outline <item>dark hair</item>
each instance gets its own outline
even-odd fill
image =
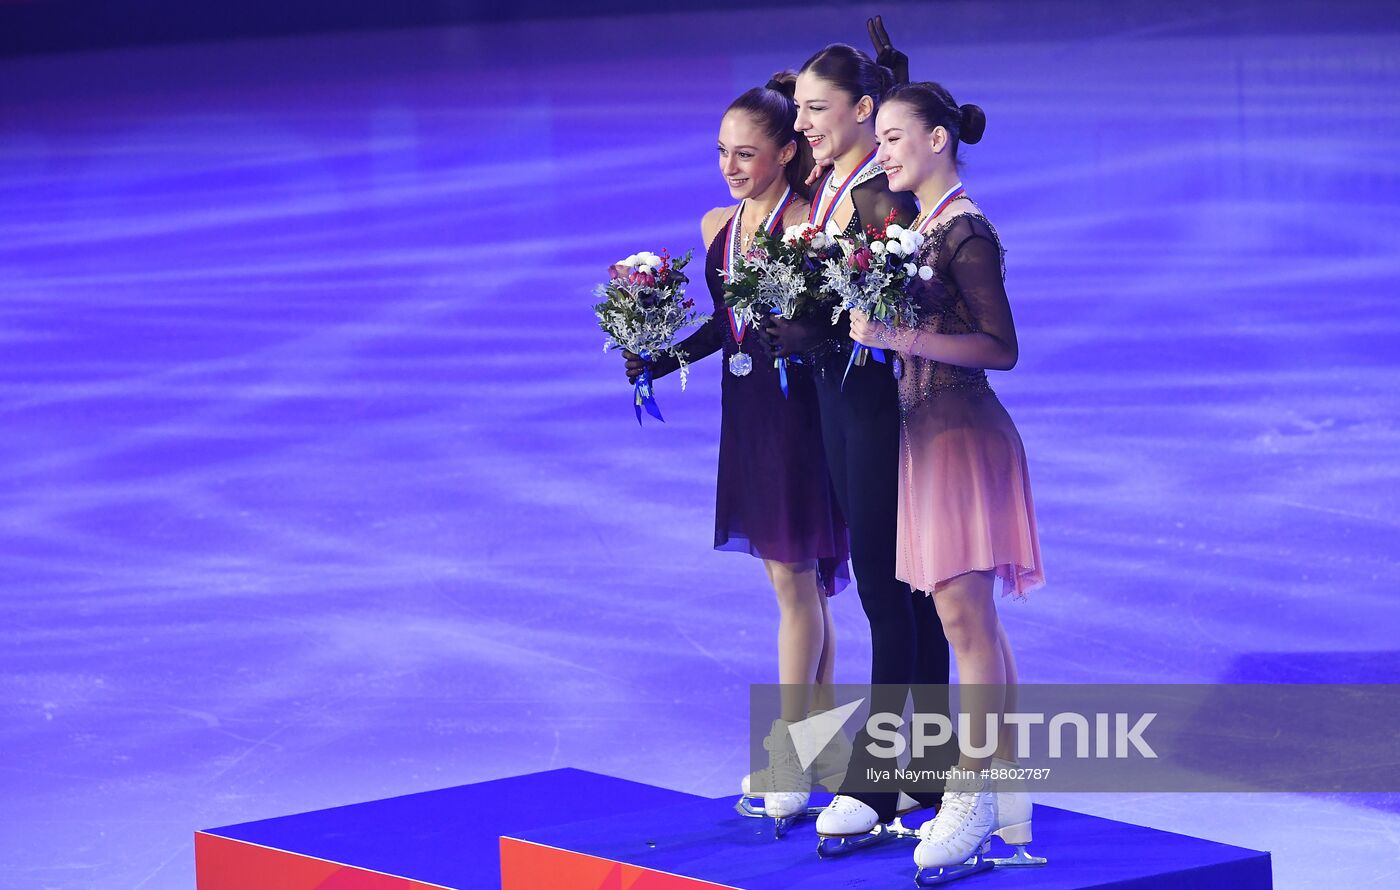
[[[886,93],[884,101],[888,103],[897,101],[908,105],[913,113],[930,131],[942,125],[949,134],[953,159],[957,159],[957,151],[960,143],[974,144],[981,140],[986,128],[986,115],[979,106],[968,104],[959,106],[945,88],[935,82],[915,82],[896,86]]]
[[[890,70],[878,64],[862,51],[846,44],[834,43],[817,52],[801,67],[801,73],[810,73],[829,82],[852,97],[852,102],[858,102],[862,96],[870,96],[877,109],[886,92],[893,85],[894,77]]]
[[[752,116],[780,149],[793,142],[797,151],[784,170],[785,176],[793,191],[804,198],[808,197],[807,177],[813,165],[810,146],[805,138],[800,138],[795,129],[797,109],[794,97],[796,74],[790,71],[783,71],[774,75],[765,86],[748,90],[733,101],[725,112],[742,111]]]

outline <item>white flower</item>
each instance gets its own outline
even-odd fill
[[[904,273],[911,278],[919,274],[918,267],[912,263],[906,263],[904,266]]]
[[[616,265],[618,265],[630,268],[634,267],[636,265],[638,258],[638,254],[633,254],[622,260]]]
[[[831,242],[831,238],[825,233],[819,232],[814,234],[810,245],[812,250],[817,251],[824,250]]]
[[[886,248],[884,243],[878,240],[872,242],[870,245],[870,249],[874,255],[880,255],[884,253]]]
[[[906,255],[914,255],[921,247],[921,240],[914,233],[906,231],[900,237],[900,241]]]
[[[887,229],[887,236],[891,238],[900,238],[902,241],[902,236],[907,230],[896,223],[891,223]]]
[[[825,226],[824,233],[833,238],[839,237],[842,233],[842,228],[833,221],[828,221]]]
[[[653,253],[647,252],[643,252],[637,255],[638,260],[643,265],[655,268],[659,266],[661,262],[660,257]]]
[[[905,252],[903,245],[898,239],[892,239],[885,243],[885,248],[891,255],[896,257],[903,256]]]
[[[810,227],[808,223],[799,223],[786,228],[783,237],[783,241],[788,244],[794,244],[800,239]]]
[[[919,277],[925,281],[931,280],[934,275],[934,270],[929,266],[925,265],[920,267],[918,270]]]

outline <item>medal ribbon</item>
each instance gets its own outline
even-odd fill
[[[826,198],[828,183],[834,171],[834,166],[823,179],[818,192],[818,200],[812,203],[809,222],[824,230],[835,210],[857,177],[874,164],[878,148],[872,150],[847,178],[828,202]]]
[[[944,194],[930,214],[923,221],[918,228],[919,234],[926,234],[934,219],[938,216],[955,200],[965,194],[965,188],[959,180]]]
[[[726,240],[723,258],[723,267],[726,279],[733,278],[735,258],[740,254],[741,221],[746,199],[738,205],[730,224],[730,236]],[[795,196],[789,185],[769,216],[764,220],[762,227],[772,234],[776,233],[788,205],[794,200]],[[727,309],[731,332],[737,345],[741,346],[748,327],[739,323],[737,315],[732,306]]]
[[[747,201],[741,201],[730,223],[730,237],[726,239],[724,257],[724,269],[726,278],[733,278],[735,257],[740,253],[741,226],[742,214]],[[762,228],[770,234],[776,234],[781,225],[784,212],[796,197],[789,185],[777,204],[762,224]],[[747,331],[747,325],[740,323],[733,307],[727,307],[727,314],[732,334],[737,345],[742,353],[742,342]],[[780,386],[786,398],[788,393],[787,369],[785,360],[779,359],[774,363],[779,372]]]

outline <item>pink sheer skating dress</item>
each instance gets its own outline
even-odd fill
[[[914,355],[902,355],[905,370],[898,384],[902,418],[896,575],[915,589],[932,593],[940,583],[969,572],[991,570],[1001,579],[1002,593],[1021,597],[1044,582],[1028,469],[1022,441],[1012,420],[989,385],[984,370],[953,366]],[[959,215],[930,229],[921,262],[934,267],[934,279],[918,284],[919,330],[950,334],[1011,331],[1011,316],[1004,284],[1003,250],[996,232],[985,218],[976,213]]]

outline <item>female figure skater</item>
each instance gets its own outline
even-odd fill
[[[773,816],[779,837],[794,818],[805,815],[813,776],[835,786],[845,765],[844,737],[823,751],[809,770],[802,770],[787,725],[806,718],[814,705],[828,707],[835,662],[835,639],[826,597],[844,586],[848,547],[845,523],[833,497],[822,444],[816,392],[808,370],[791,364],[785,398],[772,360],[764,360],[754,330],[741,324],[724,303],[720,270],[749,247],[760,226],[776,232],[807,219],[806,180],[812,160],[793,128],[797,112],[792,98],[795,74],[784,72],[733,100],[722,119],[718,139],[719,168],[737,204],[711,210],[702,219],[706,278],[714,303],[713,317],[679,345],[689,362],[722,351],[722,406],[716,504],[715,549],[745,551],[762,559],[780,606],[778,641],[779,681],[783,686],[782,714],[765,743],[771,762],[763,777],[745,778],[741,804],[749,815]],[[650,362],[653,378],[677,369],[675,358],[663,357]],[[626,374],[634,382],[648,363],[627,351]],[[763,812],[748,806],[750,783],[763,793]],[[814,687],[827,686],[826,702],[809,702]]]
[[[914,226],[927,237],[919,263],[931,266],[936,274],[916,292],[922,310],[917,327],[893,327],[853,313],[850,336],[868,346],[898,350],[907,365],[898,387],[901,417],[897,576],[931,597],[957,660],[960,682],[970,687],[963,696],[971,721],[957,776],[950,780],[937,816],[922,827],[915,857],[921,882],[940,882],[992,867],[992,861],[980,859],[993,832],[1019,849],[1008,865],[1043,864],[1023,851],[1031,838],[1029,797],[1023,792],[993,792],[984,769],[1009,767],[1014,752],[1010,731],[988,740],[986,715],[1004,713],[1016,682],[1015,661],[992,596],[995,579],[1001,579],[1003,593],[1021,597],[1044,582],[1025,453],[1017,429],[987,382],[985,369],[1010,370],[1018,360],[1017,340],[1004,283],[1002,247],[995,229],[964,192],[958,173],[958,145],[980,141],[986,118],[978,106],[957,105],[941,85],[925,82],[897,87],[887,94],[878,115],[879,160],[893,188],[914,190],[923,209]],[[970,756],[978,748],[1001,756]]]
[[[898,514],[899,409],[892,364],[873,361],[846,370],[853,346],[843,325],[833,327],[825,313],[791,320],[765,319],[764,330],[770,350],[777,356],[801,355],[815,371],[824,445],[837,499],[850,527],[852,561],[862,605],[871,629],[871,712],[903,713],[911,684],[918,684],[914,701],[921,712],[947,712],[948,648],[933,604],[896,577],[896,518]],[[890,184],[876,157],[875,112],[892,76],[860,50],[834,43],[811,57],[800,71],[795,95],[799,109],[796,126],[811,147],[815,160],[832,164],[812,200],[809,220],[822,228],[832,222],[849,234],[888,219],[908,225],[917,211],[913,195]],[[889,837],[884,826],[902,812],[937,803],[939,789],[908,789],[915,800],[900,796],[899,783],[891,779],[870,786],[868,768],[893,772],[891,761],[876,758],[867,750],[868,735],[859,733],[844,788],[817,819],[823,855],[843,853]],[[952,764],[952,753],[939,753],[909,765],[913,769],[941,769]]]

